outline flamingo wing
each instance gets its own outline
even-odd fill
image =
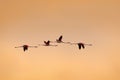
[[[61,35],[58,40],[61,41],[62,41],[63,36]]]
[[[24,53],[27,49],[28,51],[28,47],[23,47],[23,48]]]
[[[84,44],[81,44],[81,46],[84,50],[85,47]]]
[[[44,41],[45,44],[48,42]]]
[[[49,39],[46,43],[48,46],[50,43]]]
[[[24,46],[18,46],[14,48],[20,48]]]
[[[31,48],[37,48],[39,46],[28,46]]]
[[[81,49],[81,44],[78,44],[78,48]]]

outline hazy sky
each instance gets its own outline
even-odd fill
[[[0,42],[1,46],[0,47],[0,80],[120,80],[120,23],[120,0],[82,0],[84,1],[76,0],[41,0],[43,1],[37,0],[0,0],[0,38],[1,36]],[[30,48],[27,52],[23,52],[22,48],[18,49],[14,48],[16,46],[20,46],[24,44],[32,45],[36,45],[41,43],[45,40],[54,40],[61,35],[63,35],[63,40],[73,42],[81,42],[90,43],[94,45],[92,47],[86,46],[86,49],[82,50],[79,50],[76,45],[67,45],[61,44],[57,47],[46,47]]]

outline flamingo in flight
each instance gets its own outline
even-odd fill
[[[39,46],[59,46],[57,45],[51,45],[49,39],[48,41],[44,41],[44,44],[39,44]]]
[[[21,46],[18,46],[14,48],[23,48],[24,53],[27,49],[28,51],[28,48],[37,48],[37,46],[34,46],[25,45]]]
[[[83,48],[84,49],[86,45],[88,46],[92,46],[92,44],[87,44],[79,42],[80,43],[69,43],[72,45],[78,45],[79,50],[80,49]]]
[[[52,42],[63,43],[71,43],[69,42],[63,42],[62,40],[63,36],[62,35],[57,39],[55,40],[57,41],[50,41]]]

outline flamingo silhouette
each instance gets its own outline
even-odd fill
[[[88,46],[92,46],[92,44],[87,44],[79,42],[80,43],[69,43],[72,45],[78,45],[79,50],[80,49],[83,48],[84,49],[86,45]]]
[[[49,39],[48,41],[44,41],[44,44],[39,44],[39,46],[59,46],[57,45],[51,45]]]
[[[62,40],[63,36],[62,35],[57,39],[56,40],[57,43],[62,43],[63,41]]]
[[[64,42],[62,41],[63,37],[62,35],[57,39],[55,40],[57,41],[49,41],[51,42],[62,43],[71,43],[69,42]]]
[[[27,49],[28,51],[28,48],[37,48],[37,46],[34,46],[25,45],[21,46],[18,46],[14,48],[23,48],[24,53]]]

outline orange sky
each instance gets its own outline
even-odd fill
[[[120,35],[119,37],[120,31],[120,1],[116,0],[101,0],[97,1],[93,0],[86,0],[82,1],[78,0],[42,0],[44,1],[36,0],[19,0],[21,1],[13,0],[0,0],[0,34],[1,38],[0,45],[1,43],[0,49],[1,47],[0,54],[0,79],[3,80],[120,80],[120,49],[119,51],[120,43]],[[63,36],[64,41],[76,42],[80,42],[91,43],[94,45],[91,47],[86,46],[86,50],[78,50],[77,46],[73,45],[73,46],[61,44],[57,47],[40,47],[36,49],[30,49],[26,52],[23,52],[22,49],[16,49],[13,47],[25,44],[34,45],[41,43],[45,40],[54,40],[60,36],[60,35],[64,35]]]

